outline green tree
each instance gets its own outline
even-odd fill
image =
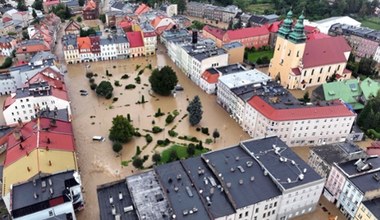
[[[380,132],[380,91],[379,91],[376,97],[374,97],[368,101],[364,108],[359,115],[358,118],[357,122],[360,127],[365,130],[373,129],[377,132]]]
[[[201,102],[199,96],[195,96],[194,98],[189,104],[187,108],[187,110],[189,114],[189,121],[192,126],[199,124],[202,118],[203,111],[202,108]]]
[[[149,81],[151,85],[152,90],[156,93],[160,95],[166,96],[170,95],[172,90],[174,89],[177,84],[178,80],[176,74],[173,69],[169,66],[165,66],[160,70],[156,69],[152,71],[152,73],[150,77],[149,76]]]
[[[1,64],[0,69],[5,69],[11,67],[13,62],[11,57],[7,57],[4,61],[2,65]]]
[[[29,40],[29,35],[27,31],[23,31],[22,34],[23,41],[24,40]]]
[[[143,169],[144,168],[143,165],[144,161],[143,159],[139,157],[135,157],[132,162],[132,164],[135,168],[139,169]]]
[[[376,61],[375,61],[371,58],[361,58],[361,59],[359,63],[358,69],[358,73],[367,76],[372,76],[377,75],[376,65],[377,65]]]
[[[99,85],[97,86],[96,91],[97,95],[104,97],[106,97],[110,95],[112,96],[113,88],[112,84],[108,81],[101,81]]]
[[[106,18],[105,14],[101,14],[100,13],[99,18],[102,22],[104,25],[106,22]]]
[[[135,130],[133,126],[128,120],[128,119],[121,115],[117,115],[117,116],[113,118],[112,124],[113,124],[110,130],[109,137],[110,140],[115,142],[126,143],[131,140],[135,132]]]
[[[188,148],[186,149],[189,156],[192,157],[195,153],[195,145],[194,144],[190,144],[186,147]]]
[[[176,150],[174,149],[170,151],[169,156],[169,161],[167,162],[170,162],[175,161],[179,159],[178,156],[178,154]]]
[[[123,148],[123,145],[119,142],[114,142],[112,146],[113,150],[115,153],[119,153]]]
[[[310,100],[309,93],[310,92],[306,91],[303,97],[303,101],[305,102],[309,102]]]
[[[32,8],[36,9],[37,10],[43,10],[43,0],[35,0],[33,4],[32,3]]]
[[[96,32],[94,28],[89,28],[86,30],[85,30],[81,28],[80,31],[80,37],[85,37],[93,35],[96,35]]]
[[[37,14],[35,10],[33,10],[32,13],[33,18],[36,18],[37,16]]]
[[[82,23],[82,17],[78,16],[76,20],[76,21],[80,23],[81,21]]]
[[[218,130],[216,129],[214,130],[212,135],[214,139],[214,144],[216,141],[216,139],[220,137],[220,134]]]
[[[19,0],[17,6],[17,10],[20,11],[27,11],[28,9],[25,3],[25,0]]]
[[[85,1],[86,0],[78,0],[79,7],[80,5],[82,7],[84,5]]]
[[[226,29],[231,30],[232,30],[234,25],[233,24],[233,19],[231,19],[228,24],[228,28]]]
[[[162,158],[161,159],[161,155],[160,154],[156,152],[156,153],[153,154],[152,159],[152,160],[156,165],[160,163]]]

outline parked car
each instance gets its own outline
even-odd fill
[[[178,83],[175,87],[175,91],[182,91],[185,89],[179,84]]]
[[[93,141],[104,142],[105,140],[106,139],[102,136],[93,136],[92,140],[93,138]]]

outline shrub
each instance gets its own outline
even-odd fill
[[[123,147],[121,143],[119,142],[114,142],[112,147],[114,152],[119,153],[122,149]]]
[[[114,85],[118,87],[122,86],[118,80],[115,80]]]
[[[155,123],[155,120],[152,120],[152,125],[156,124]]]
[[[174,118],[170,113],[166,118],[165,120],[166,124],[169,124],[173,122]]]
[[[147,67],[149,70],[152,70],[152,65],[150,64],[148,64]]]
[[[159,107],[157,111],[154,116],[155,117],[159,117],[165,115],[165,113],[162,113],[160,108]]]
[[[113,103],[114,102],[118,101],[118,97],[114,97],[113,99]]]
[[[150,134],[146,134],[145,137],[147,143],[151,143],[153,140],[152,136]]]
[[[139,146],[138,147],[137,145],[136,150],[135,156],[137,156],[141,154],[141,150]]]
[[[173,130],[169,130],[168,132],[169,136],[174,137],[178,136],[178,133]]]
[[[178,110],[174,110],[172,113],[175,117],[179,115],[179,114]]]
[[[120,78],[123,79],[128,79],[129,77],[129,75],[125,74]]]
[[[149,159],[149,155],[145,155],[144,154],[143,159],[144,162],[148,160]]]
[[[206,127],[202,127],[201,130],[202,133],[208,135],[209,135],[209,129]]]
[[[135,72],[136,71],[142,66],[137,64],[135,68]]]
[[[91,78],[95,75],[91,72],[87,72],[86,75],[87,78]]]
[[[133,89],[137,87],[133,84],[129,84],[125,86],[125,89],[129,90],[127,89]]]
[[[141,84],[141,79],[138,75],[135,79],[135,81],[137,84]]]
[[[204,149],[202,141],[199,141],[198,144],[196,144],[195,148],[199,150],[203,150]]]
[[[202,129],[199,127],[197,127],[196,130],[198,132]]]
[[[139,137],[141,137],[142,136],[140,132],[136,131],[134,132],[134,136]]]
[[[90,78],[89,81],[90,85],[91,84],[95,82],[95,79],[94,78]]]
[[[138,76],[143,74],[144,70],[145,69],[141,69],[138,74]]]
[[[195,145],[191,143],[191,144],[188,145],[187,149],[186,149],[189,156],[193,156],[195,153]]]
[[[140,169],[144,168],[143,166],[144,160],[139,157],[136,157],[134,158],[132,163],[135,168]]]
[[[95,90],[97,88],[97,84],[95,83],[91,83],[90,86],[91,90]]]
[[[160,133],[163,129],[157,126],[155,126],[152,128],[152,132],[155,133]]]
[[[210,144],[214,141],[210,138],[207,138],[205,141],[206,144]]]

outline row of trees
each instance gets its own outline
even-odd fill
[[[359,115],[358,118],[357,122],[360,127],[366,131],[372,129],[377,132],[380,133],[380,91],[379,91],[376,97],[375,97],[368,101],[368,102],[364,108]]]

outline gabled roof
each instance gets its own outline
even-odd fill
[[[39,72],[31,78],[28,80],[27,84],[30,83],[36,83],[41,81],[45,81],[46,82],[51,86],[58,89],[66,91],[66,88],[63,80],[63,76],[58,72],[49,67],[46,67],[46,68]]]
[[[79,28],[81,28],[79,24],[73,20],[71,20],[65,28],[65,32],[68,28],[75,28],[79,30],[81,29]]]
[[[147,5],[143,3],[135,10],[134,14],[135,13],[136,15],[140,15],[149,11],[150,9],[151,8]]]
[[[129,43],[130,41],[130,46],[131,48],[138,47],[143,47],[144,45],[144,44],[141,32],[140,31],[136,31],[134,32],[128,32],[126,33]]]
[[[218,81],[219,77],[219,73],[216,71],[212,71],[215,69],[207,69],[201,76],[201,78],[208,82],[210,84],[216,84]]]
[[[35,53],[41,51],[50,51],[50,49],[47,43],[41,40],[37,39],[31,39],[33,40],[29,40],[21,42],[18,46],[16,52],[17,54],[30,53]]]
[[[351,51],[351,47],[347,43],[343,36],[334,37],[318,39],[306,42],[306,44],[302,60],[303,68],[308,68],[328,65],[342,63],[346,63],[347,59],[344,53]]]
[[[211,34],[215,37],[223,41],[223,38],[226,37],[231,40],[237,40],[252,37],[266,35],[270,34],[269,33],[268,28],[264,26],[260,27],[240,28],[242,29],[230,30],[224,31],[224,30],[206,25],[202,30],[206,31]]]
[[[358,98],[361,96],[362,92],[361,88],[359,86],[358,80],[354,79],[350,79],[350,80],[331,82],[329,83],[325,83],[322,85],[323,89],[324,96],[327,101],[333,100],[340,99],[347,103],[352,104],[358,103]],[[358,108],[353,108],[356,109]]]
[[[91,49],[91,41],[89,37],[79,37],[77,38],[78,48],[79,50],[84,49]]]
[[[96,10],[97,6],[97,3],[96,2],[92,0],[88,0],[85,5],[83,10]]]

